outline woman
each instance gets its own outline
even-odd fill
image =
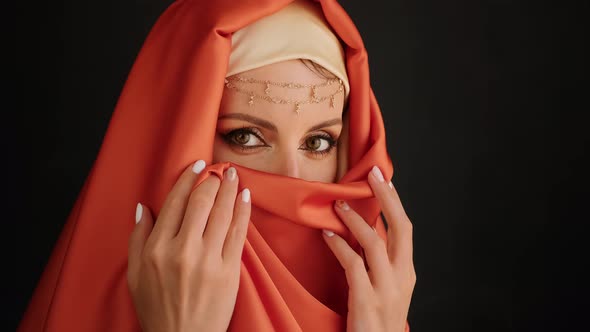
[[[183,0],[174,2],[157,21],[144,43],[122,92],[97,159],[87,179],[20,326],[19,331],[177,331],[194,330],[269,331],[401,331],[407,328],[405,321],[415,280],[411,250],[411,224],[389,179],[394,171],[386,150],[382,117],[369,85],[366,51],[350,18],[335,1],[262,1],[254,8],[245,1],[209,1]],[[389,224],[386,230],[380,215],[381,209]],[[136,201],[135,224],[129,223]]]

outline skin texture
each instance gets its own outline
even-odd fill
[[[140,324],[145,332],[175,331],[226,331],[232,316],[238,291],[240,261],[251,210],[250,200],[243,201],[250,193],[237,193],[239,176],[209,177],[191,193],[191,189],[198,172],[204,167],[204,161],[197,161],[197,167],[188,166],[170,192],[156,221],[147,206],[139,205],[136,217],[139,221],[132,233],[129,243],[128,285]],[[334,182],[337,171],[337,146],[330,147],[328,136],[336,142],[342,129],[343,94],[337,95],[335,108],[329,108],[329,103],[304,105],[299,115],[295,114],[293,105],[278,105],[258,100],[253,107],[248,107],[248,97],[226,88],[221,104],[214,149],[214,163],[228,161],[262,171],[313,181]],[[377,167],[367,178],[388,223],[388,246],[359,215],[342,202],[335,202],[335,211],[365,250],[366,262],[336,234],[322,236],[345,270],[349,288],[347,331],[407,331],[406,319],[416,278],[412,258],[412,225],[392,184],[385,181]],[[310,70],[297,59],[261,67],[241,74],[246,77],[283,82],[320,83],[325,79]],[[284,98],[297,98],[291,90],[277,89],[275,95]],[[277,130],[265,128],[259,120],[272,124]],[[312,130],[308,129],[327,121],[332,123]],[[233,166],[225,172],[236,172]],[[313,151],[329,151],[322,154]],[[244,132],[245,127],[253,132]]]

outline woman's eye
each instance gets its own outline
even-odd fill
[[[307,149],[316,152],[320,152],[330,150],[334,143],[330,138],[318,136],[314,136],[309,138],[306,141],[306,145]]]
[[[232,131],[223,136],[228,143],[244,147],[248,147],[265,146],[264,142],[262,142],[260,138],[252,131],[247,129],[239,129]]]
[[[242,132],[240,133],[238,133],[235,135],[233,137],[236,142],[240,144],[245,145],[249,142],[251,134]]]

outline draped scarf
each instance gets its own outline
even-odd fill
[[[387,152],[385,131],[381,113],[370,84],[367,53],[360,35],[351,19],[336,0],[323,0],[318,2],[327,21],[343,44],[350,89],[347,105],[347,144],[342,146],[346,163],[337,183],[322,183],[262,172],[229,162],[211,164],[216,125],[231,48],[231,33],[288,5],[293,0],[177,0],[167,7],[154,24],[141,47],[119,97],[98,154],[69,215],[23,317],[18,331],[86,331],[141,331],[126,280],[128,240],[135,225],[135,205],[141,201],[157,216],[171,188],[187,165],[199,159],[205,160],[208,166],[199,176],[195,187],[208,176],[223,176],[223,171],[233,165],[239,174],[239,190],[248,187],[252,193],[252,212],[241,261],[239,289],[229,331],[340,331],[346,328],[348,288],[344,271],[322,238],[321,229],[330,229],[345,239],[357,253],[362,254],[362,248],[332,209],[335,200],[344,198],[386,242],[386,232],[378,203],[367,181],[367,176],[373,165],[377,165],[389,180],[393,174],[393,165]]]

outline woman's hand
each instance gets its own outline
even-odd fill
[[[200,160],[184,171],[168,195],[155,224],[148,208],[138,203],[136,215],[137,224],[130,237],[127,280],[142,330],[148,332],[226,331],[234,310],[239,282],[241,256],[251,211],[250,192],[246,188],[237,196],[238,180],[235,168],[231,167],[227,170],[222,181],[216,176],[210,176],[191,192],[196,177],[205,167],[205,162]]]
[[[388,246],[363,219],[343,201],[336,201],[336,212],[363,247],[369,270],[365,269],[365,261],[340,237],[332,232],[324,230],[324,238],[344,269],[349,287],[347,331],[376,331],[399,332],[409,329],[406,324],[408,311],[416,280],[416,276],[413,264],[412,225],[404,210],[397,193],[391,182],[386,183],[380,170],[375,166],[368,176],[368,180],[388,223],[387,235],[388,239]]]

